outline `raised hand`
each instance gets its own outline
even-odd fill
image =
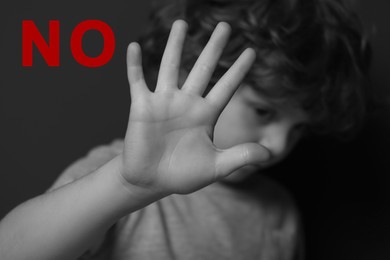
[[[137,43],[131,43],[128,48],[127,57],[128,76],[132,100],[128,126],[125,139],[125,146],[121,157],[122,165],[120,172],[126,183],[165,194],[176,193],[190,193],[225,177],[240,167],[250,164],[256,164],[266,161],[269,157],[269,151],[261,145],[254,143],[242,144],[226,150],[218,149],[213,143],[213,135],[214,127],[220,114],[234,93],[256,57],[254,51],[250,49],[245,50],[226,73],[215,85],[204,99],[202,95],[210,79],[229,36],[231,26],[222,22],[217,25],[210,39],[187,78],[181,89],[177,88],[180,68],[180,59],[187,29],[187,25],[184,21],[178,20],[173,24],[162,60],[155,91],[151,92],[146,85],[143,74],[140,48]]]

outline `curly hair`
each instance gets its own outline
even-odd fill
[[[159,0],[151,15],[151,25],[141,40],[145,55],[145,66],[156,74],[167,39],[172,22],[179,18],[188,21],[189,28],[182,58],[182,67],[189,72],[218,22],[223,21],[228,22],[232,28],[231,38],[220,60],[209,86],[214,84],[232,64],[242,51],[249,46],[257,52],[257,59],[243,82],[266,96],[282,101],[297,100],[308,114],[312,131],[316,133],[329,133],[348,136],[361,126],[366,113],[369,93],[366,82],[371,56],[371,49],[357,16],[347,4],[340,0],[181,0],[163,1]],[[150,75],[153,79],[157,75]]]

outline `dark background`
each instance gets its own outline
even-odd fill
[[[78,158],[84,155],[93,147],[124,136],[129,110],[130,100],[125,68],[125,51],[128,43],[137,39],[144,29],[149,10],[149,1],[87,1],[18,1],[0,8],[0,136],[1,140],[0,151],[1,172],[0,177],[0,218],[21,202],[45,191],[64,168]],[[296,198],[302,213],[305,228],[308,259],[390,259],[390,253],[390,165],[390,109],[385,109],[370,118],[362,133],[353,142],[341,143],[326,138],[302,143],[284,164],[269,171],[289,188]],[[382,0],[360,1],[356,2],[357,11],[362,16],[366,29],[370,32],[374,51],[372,74],[372,84],[382,98],[390,95],[390,15],[390,2]],[[106,66],[91,69],[79,65],[72,57],[69,46],[69,41],[72,30],[80,22],[88,19],[99,19],[109,24],[115,33],[117,44],[113,59]],[[21,20],[33,19],[43,33],[50,19],[61,20],[61,67],[48,67],[39,54],[35,52],[34,67],[27,68],[21,66]],[[84,40],[86,54],[98,55],[102,48],[102,40],[98,33],[88,32]]]

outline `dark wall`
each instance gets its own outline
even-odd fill
[[[94,146],[110,142],[114,138],[122,137],[126,128],[130,101],[126,74],[125,55],[127,44],[137,39],[145,24],[148,14],[148,1],[128,1],[124,0],[104,1],[17,1],[9,6],[1,8],[0,56],[1,124],[0,130],[1,136],[0,156],[2,168],[0,178],[0,217],[19,203],[44,191],[49,187],[59,173],[75,159],[85,155]],[[116,35],[116,52],[108,64],[98,68],[87,68],[77,63],[72,56],[70,48],[70,38],[72,31],[77,24],[88,19],[98,19],[108,23]],[[48,20],[59,20],[61,28],[60,67],[48,67],[38,52],[34,52],[34,65],[30,67],[22,67],[22,20],[34,20],[41,32],[47,36]],[[85,52],[92,56],[99,54],[104,43],[98,33],[90,32],[85,35],[84,44]]]
[[[149,9],[149,1],[90,1],[41,1],[37,2],[21,1],[1,8],[0,54],[0,134],[1,138],[0,153],[1,166],[0,183],[0,218],[18,204],[45,191],[63,169],[76,159],[84,155],[94,146],[107,143],[113,139],[123,137],[126,127],[130,101],[125,66],[125,52],[127,44],[136,39],[144,29]],[[341,144],[333,140],[322,139],[301,144],[286,163],[269,171],[292,191],[302,212],[307,240],[309,259],[389,259],[390,250],[387,246],[390,242],[390,186],[389,170],[390,150],[389,111],[385,110],[371,117],[361,135],[353,142]],[[390,96],[390,32],[389,1],[377,0],[365,1],[359,0],[356,7],[362,17],[367,30],[373,32],[371,37],[374,50],[374,57],[372,74],[373,85],[382,96]],[[80,22],[87,19],[99,19],[108,23],[115,32],[117,43],[114,58],[106,65],[99,68],[87,68],[78,64],[71,55],[69,41],[72,30]],[[21,22],[32,18],[40,28],[45,28],[49,19],[55,19],[61,22],[61,66],[56,68],[47,66],[37,52],[34,57],[34,66],[30,68],[21,67]],[[102,47],[100,36],[89,32],[86,36],[84,46],[87,53],[98,54]]]

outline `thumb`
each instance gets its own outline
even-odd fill
[[[218,179],[226,177],[234,171],[242,167],[253,164],[260,164],[265,162],[269,159],[271,155],[269,150],[265,147],[259,144],[255,143],[247,143],[234,146],[230,148],[219,152],[216,158],[216,175]]]

